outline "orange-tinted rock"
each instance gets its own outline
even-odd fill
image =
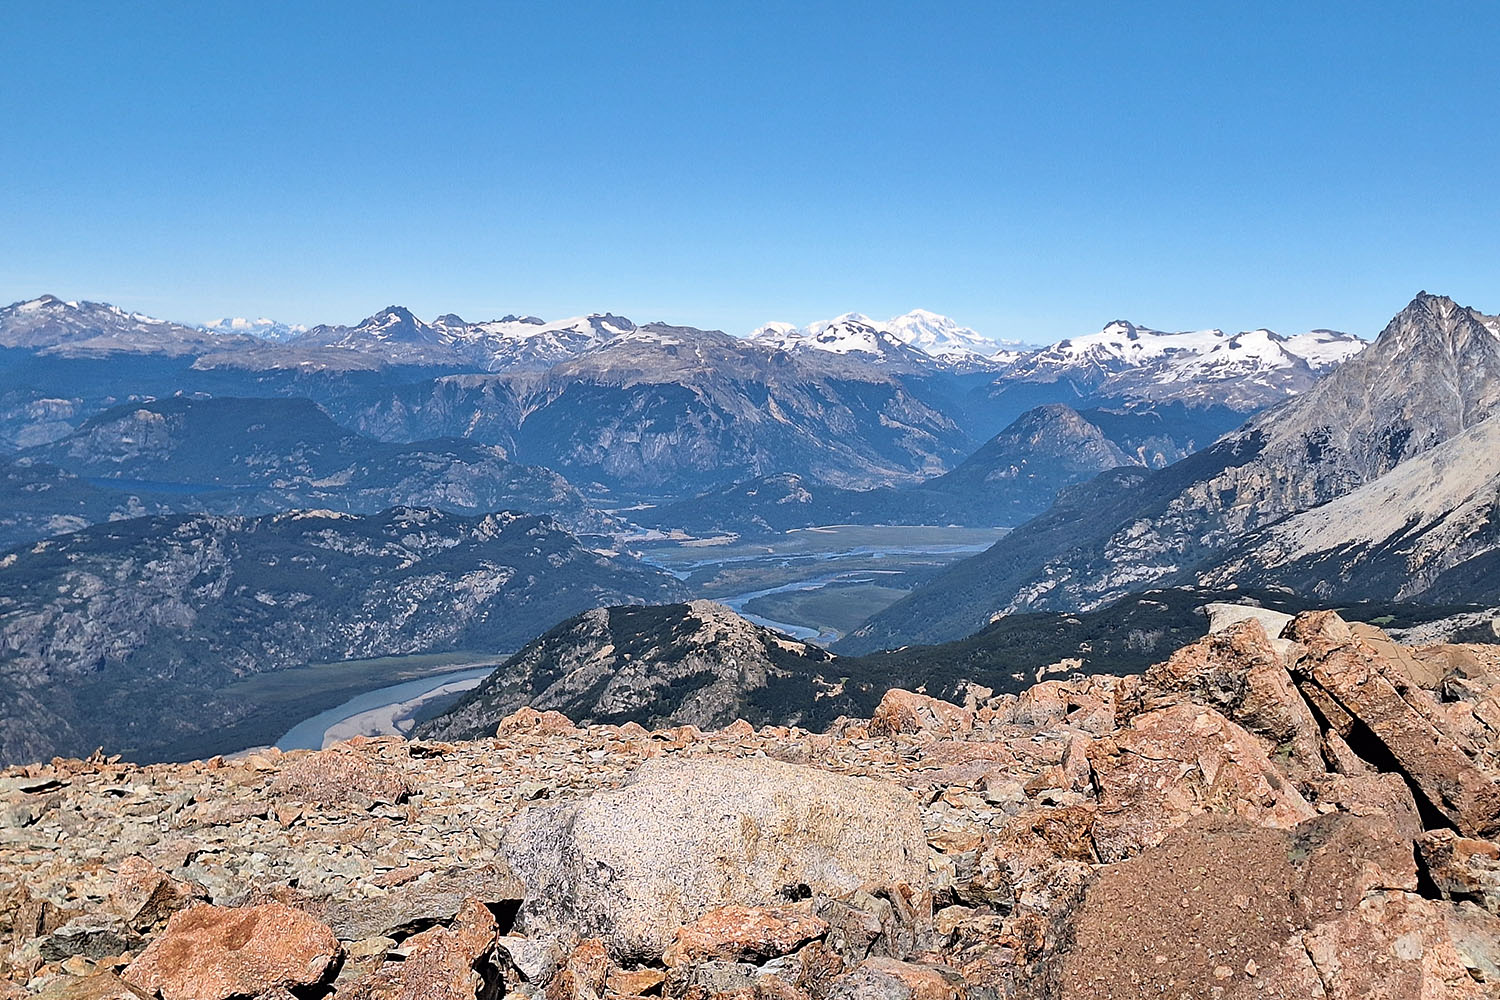
[[[372,802],[400,803],[410,795],[411,789],[405,778],[391,766],[351,749],[335,747],[307,755],[284,766],[270,787],[273,796],[325,806],[347,803]]]
[[[607,975],[606,986],[609,991],[624,996],[639,996],[661,985],[665,978],[665,974],[661,969],[644,968],[635,970],[612,969]]]
[[[1460,837],[1449,830],[1435,830],[1421,834],[1416,841],[1417,855],[1428,878],[1445,898],[1474,900],[1500,916],[1500,847],[1490,841]]]
[[[167,919],[172,914],[191,905],[200,897],[201,890],[172,878],[144,858],[134,854],[121,862],[108,898],[108,906],[130,926],[138,930],[145,930]]]
[[[603,942],[597,939],[589,939],[580,943],[569,956],[564,965],[548,985],[546,992],[546,1000],[598,1000],[606,986],[611,968],[611,960]]]
[[[1234,814],[1258,825],[1287,828],[1316,814],[1314,810],[1272,765],[1254,737],[1213,710],[1186,703],[1137,716],[1127,728],[1089,744],[1089,757],[1100,792],[1100,805],[1093,822],[1093,838],[1101,861],[1112,862],[1162,842],[1168,834],[1196,814],[1211,812]]]
[[[1212,707],[1258,736],[1265,737],[1292,774],[1299,775],[1323,771],[1319,728],[1310,708],[1296,689],[1273,642],[1259,621],[1249,618],[1180,649],[1145,673],[1144,682],[1152,696],[1148,696],[1148,708],[1168,703],[1174,697]]]
[[[1422,833],[1422,823],[1419,811],[1410,789],[1399,774],[1372,772],[1352,775],[1330,774],[1318,776],[1310,780],[1311,792],[1320,810],[1331,806],[1339,811],[1363,817],[1388,819],[1402,840],[1410,840]]]
[[[228,1000],[232,997],[253,996],[276,987],[305,987],[324,981],[335,968],[341,949],[329,928],[304,913],[279,903],[270,903],[238,910],[204,904],[173,914],[165,930],[127,969],[123,979],[147,992],[158,991],[165,1000]]]
[[[897,688],[892,688],[886,692],[873,715],[868,728],[871,735],[889,735],[918,732],[949,735],[971,731],[974,723],[973,713],[949,702]]]
[[[966,990],[962,977],[947,967],[910,963],[890,958],[874,957],[863,961],[858,967],[833,981],[827,994],[828,1000],[965,1000]]]
[[[558,711],[551,710],[540,712],[529,706],[525,706],[502,719],[497,726],[496,736],[505,736],[523,733],[532,733],[542,735],[568,734],[577,730],[569,718]]]
[[[1478,1000],[1495,997],[1494,983],[1479,982],[1463,936],[1476,935],[1493,941],[1500,937],[1500,923],[1487,916],[1488,926],[1464,928],[1458,937],[1450,919],[1451,907],[1406,892],[1375,892],[1345,912],[1334,915],[1288,941],[1274,961],[1259,963],[1254,977],[1245,977],[1227,1000],[1269,997],[1320,997],[1329,1000]]]
[[[491,912],[478,900],[469,900],[457,913],[450,927],[434,927],[404,941],[405,961],[384,964],[367,978],[337,992],[339,997],[354,1000],[491,1000],[501,995],[501,976],[494,962],[498,927]]]
[[[1367,730],[1380,744],[1431,805],[1465,835],[1480,836],[1500,832],[1500,786],[1480,769],[1455,739],[1436,724],[1443,712],[1430,694],[1419,687],[1378,646],[1358,637],[1330,611],[1301,614],[1291,628],[1304,638],[1309,651],[1297,668],[1309,677],[1304,686],[1315,687]]]
[[[1004,719],[1014,724],[1035,728],[1063,723],[1096,735],[1103,735],[1116,729],[1116,678],[1087,677],[1073,680],[1055,680],[1038,683],[1023,691],[1003,715]]]
[[[1265,970],[1282,966],[1288,939],[1358,907],[1363,898],[1388,886],[1415,887],[1416,879],[1408,849],[1392,836],[1389,825],[1341,816],[1320,817],[1289,831],[1255,826],[1233,817],[1204,815],[1173,833],[1162,845],[1102,870],[1077,913],[1071,947],[1056,957],[1062,1000],[1230,996],[1292,998],[1322,996],[1317,991],[1297,992],[1290,970],[1278,988],[1256,993],[1268,984]]]
[[[679,929],[677,937],[664,953],[663,960],[668,966],[680,966],[708,960],[741,961],[760,961],[790,954],[828,931],[828,923],[804,911],[783,908],[777,909],[734,905],[711,910],[693,923]]]

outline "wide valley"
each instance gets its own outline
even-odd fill
[[[983,551],[1004,534],[1006,530],[941,526],[885,526],[839,525],[790,530],[781,535],[747,540],[734,537],[655,539],[631,544],[633,552],[684,580],[696,597],[719,601],[751,621],[827,646],[955,560]],[[346,698],[302,719],[274,741],[281,749],[314,748],[353,736],[409,732],[414,720],[443,711],[505,659],[501,654],[455,653],[381,659],[287,671],[249,681],[293,688],[311,681],[309,702],[326,706],[332,689]],[[336,674],[342,684],[327,683]],[[376,686],[359,689],[359,681]]]

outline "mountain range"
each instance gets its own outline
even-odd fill
[[[1489,502],[1496,457],[1485,422],[1500,409],[1500,320],[1423,291],[1394,318],[1369,349],[1344,362],[1306,391],[1255,416],[1216,444],[1158,471],[1114,470],[1064,492],[1052,509],[1014,531],[985,553],[959,563],[877,616],[844,642],[850,652],[957,638],[1002,615],[1024,611],[1089,609],[1144,588],[1178,581],[1231,579],[1234,565],[1254,568],[1261,583],[1306,580],[1314,565],[1323,599],[1393,595],[1361,567],[1372,560],[1384,566],[1389,588],[1395,560],[1431,562],[1397,590],[1417,598],[1453,573],[1473,575],[1494,544],[1493,507]],[[1458,478],[1443,470],[1474,466]]]
[[[220,323],[211,332],[101,305],[42,297],[0,311],[0,544],[0,671],[8,678],[0,728],[8,760],[101,742],[161,757],[264,734],[279,709],[254,691],[255,677],[327,662],[469,650],[492,657],[543,636],[465,705],[549,702],[594,718],[788,718],[792,702],[818,694],[816,711],[870,711],[864,700],[897,673],[909,686],[1012,683],[1017,665],[999,647],[1033,642],[1060,661],[1087,649],[1123,666],[1179,634],[1149,610],[1239,591],[1264,603],[1399,602],[1460,607],[1467,616],[1499,603],[1500,319],[1421,292],[1370,345],[1336,332],[1161,332],[1123,322],[1045,348],[1013,349],[920,310],[881,324],[854,313],[801,329],[773,323],[747,338],[602,314],[554,323],[523,315],[472,324],[449,314],[428,322],[394,306],[353,327]],[[738,534],[771,548],[779,532],[832,523],[961,525],[1012,529],[988,550],[933,573],[826,653],[697,604],[679,579],[620,553],[641,527],[701,537]],[[1083,638],[1068,623],[1081,614],[1126,622]],[[672,603],[672,608],[599,612],[600,606]]]
[[[28,447],[71,433],[87,418],[124,402],[122,384],[141,400],[171,395],[294,396],[315,400],[340,424],[383,441],[405,443],[454,436],[501,447],[512,461],[554,469],[589,491],[683,497],[766,475],[795,474],[840,488],[861,489],[914,483],[947,471],[1030,409],[1055,402],[1099,412],[1101,421],[1170,425],[1158,441],[1124,449],[1159,465],[1207,442],[1203,428],[1230,429],[1256,410],[1305,389],[1332,360],[1364,344],[1345,334],[1170,334],[1114,323],[1098,334],[1034,350],[999,344],[936,314],[918,310],[879,324],[854,313],[801,329],[773,323],[747,338],[665,324],[642,324],[608,313],[552,322],[524,315],[471,323],[449,313],[427,322],[394,305],[353,326],[319,325],[301,331],[275,323],[218,321],[207,329],[160,321],[107,305],[44,296],[0,309],[0,444]]]

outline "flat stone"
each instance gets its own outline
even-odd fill
[[[306,914],[277,902],[237,909],[202,904],[172,915],[165,931],[128,967],[123,979],[142,990],[159,992],[165,1000],[224,1000],[263,993],[275,987],[303,987],[320,983],[331,974],[341,953],[337,940],[327,927]]]
[[[664,954],[663,961],[669,966],[692,964],[709,959],[732,961],[761,961],[789,954],[826,933],[829,924],[810,913],[786,908],[728,906],[709,911],[691,924],[679,929],[677,938]]]
[[[338,991],[338,996],[350,1000],[496,1000],[503,991],[501,972],[495,962],[498,925],[489,910],[477,900],[470,900],[462,906],[449,927],[435,927],[409,938],[403,945],[405,960],[398,962],[388,962],[366,978]]]

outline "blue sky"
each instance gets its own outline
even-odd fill
[[[390,303],[477,319],[524,311],[550,318],[601,310],[740,332],[771,318],[803,322],[854,309],[882,317],[920,306],[946,313],[993,336],[1041,341],[1094,330],[1116,316],[1164,328],[1337,327],[1370,336],[1421,287],[1500,312],[1500,88],[1493,68],[1500,4],[525,3],[77,3],[26,0],[0,5],[0,301],[55,291],[195,322],[222,315],[266,315],[292,322],[352,322]]]

